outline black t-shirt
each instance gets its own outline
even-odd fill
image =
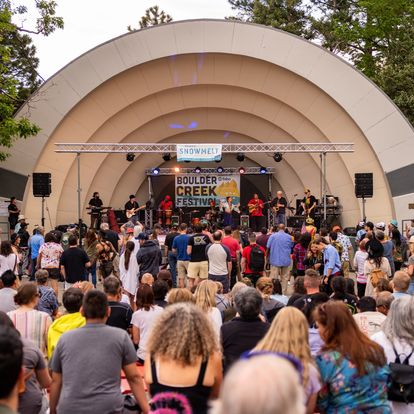
[[[86,280],[86,272],[85,263],[89,262],[89,258],[84,250],[83,250],[78,247],[71,247],[66,250],[63,253],[60,260],[60,265],[64,266],[65,270],[66,278],[66,282],[71,283],[71,284],[80,281]]]
[[[177,232],[171,232],[169,233],[168,233],[165,239],[165,241],[164,243],[166,247],[167,245],[168,251],[172,251],[173,240],[180,234]]]
[[[9,217],[13,217],[13,218],[17,219],[19,214],[19,210],[17,206],[15,205],[16,204],[10,203],[8,207]]]
[[[223,324],[221,328],[221,338],[223,350],[224,364],[224,370],[227,371],[231,364],[239,359],[242,353],[252,350],[265,335],[270,327],[270,324],[262,321],[258,318],[252,321],[246,321],[239,317],[237,317],[232,320]]]
[[[316,292],[318,293],[311,294],[307,294],[294,301],[295,302],[291,305],[302,311],[308,306],[314,302],[322,303],[327,301],[329,300],[329,296],[324,292]]]
[[[108,301],[108,305],[111,310],[110,315],[107,320],[106,324],[110,326],[116,327],[121,329],[126,330],[131,326],[131,321],[133,313],[131,307],[127,304],[122,302]]]
[[[207,245],[210,244],[210,240],[208,236],[201,233],[199,234],[195,234],[191,236],[188,242],[188,246],[192,246],[192,250],[190,262],[198,262],[207,261],[206,250]]]
[[[281,204],[285,207],[279,207],[278,209],[278,213],[283,214],[285,214],[285,210],[287,205],[287,200],[283,197],[279,198],[281,199],[277,198],[276,198],[272,201],[271,206],[273,207],[277,207],[277,204]]]
[[[105,233],[105,240],[110,242],[113,246],[116,251],[118,252],[118,245],[119,237],[118,233],[112,230],[106,230]]]
[[[308,198],[309,197],[304,197],[302,200],[302,202],[305,206],[306,209],[308,209],[312,207],[316,201],[316,198],[312,195]],[[315,209],[314,210],[313,208],[312,213],[314,213]]]
[[[89,201],[89,205],[93,207],[98,207],[102,207],[103,205],[103,203],[101,199],[99,198],[93,198]],[[93,208],[92,209],[91,211],[94,213],[98,213],[100,211]]]
[[[129,201],[124,205],[125,210],[130,210],[134,209],[139,208],[139,204],[136,201],[132,203],[133,202]]]

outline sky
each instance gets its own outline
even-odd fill
[[[226,0],[119,0],[115,1],[105,0],[58,0],[57,15],[63,17],[65,25],[64,30],[58,30],[47,37],[39,36],[33,36],[33,40],[37,50],[37,54],[40,60],[39,71],[43,78],[47,79],[76,57],[102,43],[127,32],[127,26],[130,25],[135,28],[139,27],[138,22],[147,8],[156,5],[172,16],[175,21],[180,20],[202,18],[216,18],[221,19],[226,16],[235,15]],[[21,0],[20,4],[24,4],[33,3],[33,0]],[[29,18],[24,24],[30,25]]]

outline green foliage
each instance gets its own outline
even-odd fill
[[[315,41],[334,53],[338,54],[350,61],[367,76],[379,85],[394,101],[414,126],[414,0],[228,0],[232,7],[238,14],[232,18],[272,26]]]
[[[35,0],[34,5],[38,14],[34,28],[23,27],[14,22],[20,19],[24,21],[28,12],[27,6],[19,6],[13,7],[9,0],[0,0],[0,149],[0,161],[4,161],[8,157],[7,149],[11,148],[16,139],[34,136],[40,131],[39,127],[33,124],[26,118],[14,118],[15,113],[25,101],[39,86],[43,80],[37,71],[39,61],[36,57],[36,50],[28,33],[33,34],[41,34],[47,36],[57,29],[63,28],[63,18],[55,16],[56,2],[47,0]]]
[[[152,26],[170,22],[173,20],[171,16],[164,11],[159,9],[159,6],[155,5],[147,9],[144,16],[142,16],[139,22],[140,29]],[[128,31],[132,31],[137,30],[128,25]]]

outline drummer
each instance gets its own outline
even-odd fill
[[[171,221],[172,211],[174,207],[174,203],[169,195],[166,195],[164,199],[159,205],[160,216],[159,219],[159,223],[163,225],[164,226],[169,226],[171,225]]]

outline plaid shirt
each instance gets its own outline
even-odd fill
[[[293,250],[294,258],[294,262],[295,260],[297,270],[305,270],[306,268],[304,264],[303,263],[306,257],[307,253],[307,249],[303,247],[302,247],[300,243],[299,243],[297,244],[296,244]]]

